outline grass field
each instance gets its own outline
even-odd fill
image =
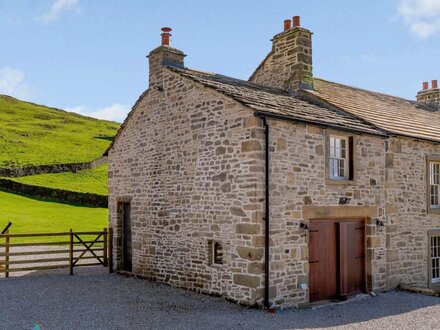
[[[108,210],[103,208],[97,208],[85,207],[46,201],[42,201],[0,191],[0,232],[10,220],[13,224],[10,229],[10,233],[62,232],[72,229],[75,231],[99,231],[108,226]],[[16,238],[14,242],[32,241]],[[55,237],[48,241],[56,241],[60,239]]]
[[[120,125],[118,123],[95,119],[56,109],[21,101],[7,96],[0,95],[0,167],[21,167],[27,165],[32,165],[66,163],[74,163],[90,161],[101,156],[108,146],[112,138],[116,133]]]
[[[68,173],[46,174],[36,175],[17,178],[12,179],[12,180],[23,183],[34,185],[61,189],[78,192],[93,193],[103,195],[108,195],[107,181],[108,173],[108,164],[104,164],[93,169],[85,170],[74,173],[66,172]]]

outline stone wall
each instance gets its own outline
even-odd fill
[[[260,84],[288,90],[297,90],[300,85],[303,88],[311,88],[313,84],[312,51],[312,34],[309,30],[298,27],[295,27],[273,37],[273,45],[272,50],[251,76],[249,81]]]
[[[385,176],[385,141],[381,138],[365,135],[354,135],[355,142],[354,146],[355,154],[354,160],[355,170],[354,180],[346,183],[326,180],[326,166],[325,155],[327,130],[311,126],[276,120],[270,120],[270,177],[271,197],[270,201],[271,213],[271,270],[270,274],[272,291],[276,293],[275,304],[279,306],[302,306],[308,303],[308,291],[299,289],[299,283],[308,283],[308,236],[302,234],[300,227],[301,222],[308,224],[309,220],[315,218],[333,218],[337,216],[343,218],[366,219],[367,263],[367,284],[370,290],[381,290],[385,288],[385,231],[380,232],[376,227],[376,220],[385,220],[384,213],[385,203],[384,198]],[[350,197],[350,203],[345,206],[339,206],[340,197]]]
[[[424,287],[428,286],[428,231],[434,229],[440,229],[440,213],[427,213],[427,155],[440,155],[440,145],[403,138],[392,138],[387,142],[386,161],[386,201],[387,205],[386,212],[387,216],[386,223],[386,246],[387,250],[386,259],[387,289],[393,288],[400,284]]]
[[[227,98],[184,79],[168,70],[158,68],[162,80],[153,82],[164,89],[150,89],[147,95],[142,99],[109,152],[109,202],[110,224],[115,230],[115,265],[120,268],[121,254],[121,219],[118,209],[118,202],[130,201],[133,238],[133,271],[137,274],[173,285],[207,293],[222,295],[232,300],[251,305],[262,300],[263,284],[263,219],[264,163],[261,124],[252,111]],[[210,265],[208,246],[211,239],[223,242],[224,265]]]
[[[87,193],[71,191],[60,189],[40,186],[32,185],[14,181],[9,179],[0,178],[0,190],[18,194],[24,196],[60,202],[79,204],[85,206],[98,207],[107,208],[108,202],[107,196],[91,193]]]
[[[115,265],[120,268],[121,254],[121,219],[119,203],[130,201],[133,232],[133,272],[161,282],[206,293],[221,295],[244,304],[262,304],[264,293],[264,127],[252,111],[222,95],[189,81],[157,64],[153,69],[160,70],[154,81],[155,88],[150,89],[130,117],[109,153],[109,200],[110,224],[115,230]],[[354,137],[354,179],[347,182],[326,180],[326,142],[332,130],[269,118],[270,132],[270,298],[272,306],[295,307],[307,305],[309,292],[299,288],[299,283],[308,283],[308,238],[300,229],[300,224],[319,218],[335,218],[366,219],[366,289],[378,291],[395,288],[400,283],[427,287],[427,230],[440,228],[440,215],[426,213],[426,154],[440,154],[440,146],[404,138],[383,138],[339,132],[335,133]],[[224,252],[224,265],[210,265],[209,240],[221,241]],[[348,205],[340,205],[340,198],[349,198]],[[375,221],[383,221],[384,227],[377,226]]]
[[[81,170],[89,169],[94,168],[103,164],[107,162],[107,158],[108,157],[104,156],[90,162],[78,163],[59,164],[41,165],[32,165],[26,166],[19,168],[0,168],[0,177],[18,177],[34,175],[52,173],[73,172],[77,172]]]

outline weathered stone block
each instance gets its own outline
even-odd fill
[[[241,151],[243,152],[247,152],[258,151],[262,150],[262,148],[261,143],[257,140],[249,140],[251,141],[246,141],[242,142],[241,147]]]
[[[253,261],[258,260],[262,260],[263,256],[263,253],[264,249],[260,248],[254,248],[239,246],[235,248],[237,252],[242,259],[250,260]]]
[[[236,230],[237,234],[242,234],[255,235],[260,233],[261,229],[259,224],[240,223],[238,225],[237,223]]]
[[[387,250],[386,253],[386,260],[387,262],[391,262],[398,261],[399,259],[399,251],[397,250]]]
[[[260,278],[256,276],[240,274],[234,274],[233,277],[233,283],[239,285],[245,286],[253,289],[257,288],[260,284]]]
[[[250,262],[252,263],[248,263],[247,271],[252,274],[260,274],[264,273],[264,263],[258,262]]]
[[[246,215],[246,214],[243,210],[242,208],[236,207],[230,207],[230,213],[235,216],[245,217]]]
[[[377,236],[375,237],[368,237],[367,240],[367,247],[370,248],[379,248],[381,245],[381,237],[377,237]]]

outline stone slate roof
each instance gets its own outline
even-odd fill
[[[354,115],[367,121],[391,134],[400,135],[440,142],[440,112],[429,105],[383,94],[360,89],[320,79],[315,78],[314,83],[315,91],[302,91],[305,93],[328,103],[346,112]]]
[[[386,135],[383,131],[364,120],[340,110],[335,107],[296,95],[290,94],[286,91],[257,84],[217,74],[187,69],[183,69],[172,67],[168,67],[168,69],[205,86],[230,97],[237,101],[261,114],[265,114],[298,121],[324,125],[330,127],[367,133],[378,135]]]

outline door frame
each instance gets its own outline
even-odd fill
[[[121,230],[122,228],[121,237],[121,257],[122,265],[121,269],[124,271],[128,272],[132,272],[133,266],[133,260],[132,255],[133,257],[132,240],[132,227],[131,206],[131,202],[121,202]],[[131,233],[130,237],[131,241],[130,247],[131,245],[131,251],[130,270],[126,269],[126,263],[125,265],[126,259],[126,234],[125,230],[126,224],[126,207],[130,208],[129,209],[129,213],[130,229]]]
[[[132,205],[132,196],[126,195],[124,196],[120,196],[116,198],[116,205],[115,222],[116,226],[114,234],[115,241],[114,248],[115,264],[116,270],[121,271],[123,270],[123,254],[124,256],[123,250],[124,230],[123,226],[124,220],[123,221],[124,213],[124,204],[128,204]],[[131,213],[131,218],[133,218],[132,215]]]
[[[315,218],[307,219],[308,223],[315,221],[334,221],[345,222],[362,221],[364,225],[364,266],[364,275],[363,273],[364,279],[364,292],[368,292],[368,280],[367,282],[368,276],[367,267],[369,261],[367,257],[367,225],[372,218],[366,217],[354,217],[335,217]],[[307,246],[309,249],[310,244],[309,235],[307,235]],[[310,302],[310,288],[307,293],[309,304]],[[310,276],[310,267],[307,276],[309,282]],[[338,280],[337,287],[339,288],[340,284]],[[307,261],[309,263],[309,255]],[[338,255],[339,253],[339,246],[338,248]],[[338,267],[338,272],[340,271]],[[340,275],[338,273],[338,278]],[[338,258],[339,260],[339,255]]]

